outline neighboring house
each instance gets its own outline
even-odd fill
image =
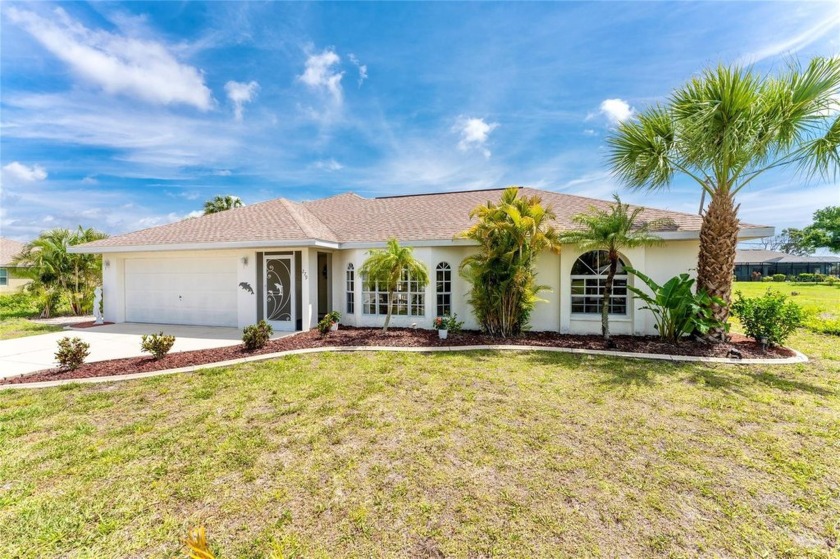
[[[747,250],[737,250],[736,257],[735,276],[738,281],[758,280],[762,277],[783,274],[787,276],[797,276],[803,273],[818,273],[828,275],[840,275],[840,257],[827,255],[799,256],[773,251],[758,249],[749,249]]]
[[[103,253],[104,317],[113,322],[168,323],[243,327],[264,318],[279,330],[310,330],[321,316],[334,308],[342,313],[341,323],[358,326],[381,326],[387,311],[387,293],[368,284],[358,275],[370,249],[383,247],[390,236],[413,248],[415,256],[428,267],[431,283],[423,289],[409,277],[400,287],[393,326],[431,328],[435,316],[456,312],[468,328],[478,328],[467,300],[470,287],[457,273],[462,260],[476,249],[472,241],[453,238],[471,225],[470,211],[478,205],[499,200],[502,189],[366,199],[351,193],[300,203],[282,198],[101,240],[70,249],[75,252]],[[606,263],[596,254],[584,254],[575,246],[567,245],[558,256],[547,252],[538,259],[538,281],[550,287],[531,315],[532,330],[584,333],[600,333],[599,303]],[[641,219],[671,218],[674,226],[658,233],[665,241],[662,246],[629,250],[621,256],[625,264],[634,266],[661,282],[696,267],[701,220],[700,216],[647,208]],[[641,311],[623,285],[632,280],[621,273],[617,279],[611,324],[614,333],[655,333],[649,311]],[[608,202],[522,187],[521,195],[537,195],[557,213],[556,227],[570,229],[572,216],[593,206],[608,207]],[[772,228],[742,225],[741,240],[773,235]]]
[[[27,284],[30,280],[24,278],[18,277],[15,272],[15,268],[11,263],[12,259],[21,252],[24,247],[22,243],[9,239],[0,237],[0,293],[7,293],[12,292]]]

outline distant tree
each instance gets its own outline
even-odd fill
[[[787,228],[782,230],[781,234],[763,239],[758,244],[765,250],[776,251],[798,256],[806,256],[812,253],[814,248],[810,240],[804,230],[793,228]]]
[[[504,191],[499,202],[479,205],[469,214],[478,221],[458,236],[476,241],[479,245],[478,251],[466,257],[461,263],[460,273],[471,285],[469,302],[483,331],[493,336],[507,337],[519,334],[526,328],[532,311],[539,300],[538,294],[547,287],[536,283],[536,259],[545,249],[559,254],[560,246],[558,233],[551,223],[555,216],[551,209],[543,207],[539,196],[518,197],[519,189],[512,186]]]
[[[606,343],[611,348],[614,344],[611,339],[609,328],[609,309],[613,286],[621,251],[625,249],[662,244],[662,239],[651,232],[656,229],[662,228],[673,223],[671,219],[662,219],[645,222],[639,221],[639,216],[645,209],[640,207],[631,210],[630,206],[621,202],[620,197],[614,194],[615,203],[608,211],[592,207],[589,212],[575,215],[572,219],[579,229],[561,234],[560,239],[562,243],[574,244],[584,251],[607,251],[609,266],[605,281],[603,299],[601,305],[602,334]]]
[[[418,283],[420,287],[425,287],[429,281],[428,275],[425,265],[414,258],[412,247],[402,247],[396,239],[392,238],[388,241],[387,248],[382,250],[371,250],[367,259],[360,270],[365,282],[379,285],[380,289],[384,288],[388,294],[388,310],[383,329],[385,333],[389,326],[395,301],[395,294],[402,282],[406,281],[410,278]]]
[[[808,243],[812,246],[818,248],[827,248],[833,252],[840,252],[840,206],[830,206],[815,212],[813,224],[805,228],[803,232]]]
[[[211,200],[206,201],[204,205],[204,215],[222,212],[234,208],[242,207],[244,205],[239,197],[229,195],[223,196],[217,195]]]
[[[763,75],[751,68],[722,65],[704,70],[672,93],[665,103],[640,112],[635,118],[621,123],[609,140],[611,166],[617,177],[632,188],[655,190],[667,188],[679,173],[693,179],[710,198],[701,225],[696,287],[723,301],[713,305],[714,317],[723,324],[728,316],[739,224],[737,194],[770,169],[788,166],[801,169],[808,175],[836,176],[840,166],[840,57],[813,58],[804,68],[796,64],[776,75]],[[717,328],[713,333],[722,340],[725,331]]]
[[[72,312],[76,315],[81,315],[92,310],[93,289],[101,283],[101,255],[70,253],[68,247],[106,238],[106,234],[91,228],[84,229],[80,226],[77,230],[55,229],[43,232],[34,240],[26,244],[20,253],[13,259],[12,264],[18,267],[19,274],[32,280],[31,291],[41,295],[43,308],[42,316],[49,317],[52,307],[60,296],[67,295]]]

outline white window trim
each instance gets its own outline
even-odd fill
[[[573,286],[572,284],[575,279],[597,279],[606,281],[606,275],[571,275],[569,291],[570,293],[570,308],[573,308],[574,304],[576,298],[592,297],[592,295],[577,295],[572,292]],[[631,311],[632,299],[630,290],[628,289],[626,295],[618,295],[625,299],[626,312],[620,314],[608,313],[609,317],[619,320],[625,319],[631,321]],[[587,319],[591,317],[594,320],[600,320],[601,315],[600,311],[597,313],[584,313],[571,311],[571,316],[575,319]],[[612,280],[625,280],[628,286],[630,280],[628,274],[617,274]],[[612,288],[615,289],[615,283]]]
[[[402,316],[411,317],[425,317],[427,308],[426,293],[426,288],[420,288],[418,282],[408,275],[407,279],[401,281],[400,283],[408,283],[408,288],[406,291],[396,290],[395,296],[405,295],[407,312],[406,314],[398,314],[397,312],[399,305],[391,317],[398,317]],[[380,289],[379,282],[375,282],[372,290],[365,288],[370,285],[366,279],[362,278],[361,295],[362,314],[366,316],[387,316],[387,312],[384,313],[380,312],[380,295],[389,296],[388,291]],[[412,304],[412,296],[421,296],[423,312],[419,313],[413,312],[415,307],[420,305]],[[372,296],[376,312],[372,313],[368,311],[368,306],[367,297]],[[417,291],[411,291],[412,282],[417,286]],[[391,306],[392,302],[389,300],[387,304]]]
[[[436,316],[452,315],[453,300],[452,297],[453,292],[452,290],[453,284],[452,267],[447,261],[440,261],[435,268],[435,286],[434,290],[435,298],[434,300]],[[448,280],[444,280],[444,282],[449,284],[449,291],[437,291],[438,283],[437,274],[442,271],[447,272],[449,276]],[[442,295],[449,295],[449,301],[448,305],[449,309],[449,313],[440,313],[439,310],[440,305],[438,302],[438,298]],[[446,268],[441,268],[444,264]]]

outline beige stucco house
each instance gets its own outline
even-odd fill
[[[15,268],[12,262],[13,258],[20,253],[24,246],[22,243],[9,239],[0,237],[0,294],[10,293],[15,291],[27,284],[30,280],[21,277],[15,273]]]
[[[104,315],[107,321],[244,327],[266,318],[277,330],[306,330],[314,327],[319,317],[333,309],[342,313],[341,323],[358,326],[380,326],[387,311],[387,294],[361,280],[358,272],[371,249],[382,248],[391,236],[414,249],[415,256],[427,266],[432,281],[423,289],[410,279],[402,285],[397,295],[398,312],[392,319],[393,326],[431,328],[434,317],[456,312],[468,328],[478,328],[466,299],[470,287],[458,274],[459,265],[476,247],[471,241],[454,238],[471,224],[469,213],[477,205],[499,200],[502,189],[369,198],[350,193],[307,202],[295,202],[282,198],[109,238],[70,249],[76,252],[103,253]],[[599,286],[603,287],[603,267],[598,254],[583,254],[574,246],[563,246],[561,254],[543,253],[538,262],[538,281],[551,287],[531,317],[532,330],[586,333],[599,333]],[[673,226],[657,233],[666,241],[661,247],[632,249],[622,255],[623,261],[661,282],[696,267],[701,219],[696,215],[646,208],[641,219],[672,218]],[[615,333],[655,333],[649,312],[642,310],[623,285],[633,280],[621,274],[613,297],[611,327]],[[537,195],[557,213],[556,227],[570,229],[573,215],[610,202],[522,187],[521,195]],[[742,240],[772,235],[772,228],[744,225],[740,233]]]

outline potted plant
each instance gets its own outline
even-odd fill
[[[333,332],[338,330],[338,324],[340,320],[340,312],[333,310],[326,314],[324,319],[328,321],[332,324],[330,328]]]
[[[436,317],[433,322],[433,327],[437,330],[439,335],[439,339],[447,339],[448,335],[449,323],[449,318],[447,315],[442,317]]]

